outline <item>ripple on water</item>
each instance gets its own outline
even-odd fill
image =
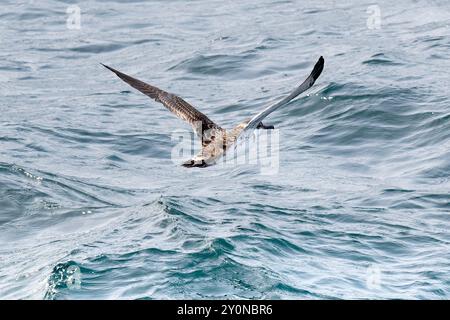
[[[448,72],[449,66],[448,7],[445,1],[415,1],[408,6],[383,0],[378,5],[391,8],[380,29],[369,29],[361,15],[368,8],[355,2],[327,5],[287,1],[210,2],[201,0],[187,6],[178,1],[149,2],[143,1],[84,2],[79,4],[82,14],[80,30],[66,28],[66,3],[42,0],[38,4],[6,4],[12,9],[0,14],[2,22],[0,80],[2,123],[0,130],[0,244],[0,282],[0,299],[78,299],[271,298],[276,299],[399,298],[444,299],[450,296],[449,266],[449,152]],[[170,139],[173,128],[189,128],[157,103],[136,92],[98,64],[105,62],[182,96],[214,120],[229,125],[256,113],[262,106],[288,93],[306,74],[317,56],[325,56],[325,70],[312,89],[273,114],[266,120],[280,130],[280,166],[276,175],[263,175],[256,166],[217,167],[188,171],[169,159],[176,142]]]

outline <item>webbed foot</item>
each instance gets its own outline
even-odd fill
[[[267,125],[269,126],[264,125],[261,121],[257,127],[257,129],[267,129],[265,130],[270,129],[274,129],[274,126],[272,125]]]

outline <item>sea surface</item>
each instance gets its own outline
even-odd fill
[[[1,0],[0,11],[0,299],[354,299],[450,299],[450,4],[447,0],[305,1],[270,0],[216,1],[112,1]],[[183,97],[226,129],[232,127],[288,93],[306,77],[321,54],[325,59],[325,69],[312,89],[264,120],[279,131],[279,163],[275,171],[264,175],[256,164],[187,169],[173,159],[173,131],[191,128],[157,103],[131,88],[99,64],[104,63]]]

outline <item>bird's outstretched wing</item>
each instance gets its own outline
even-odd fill
[[[161,103],[168,109],[178,117],[191,124],[198,136],[202,141],[203,146],[204,145],[210,142],[208,138],[203,136],[205,132],[211,129],[222,129],[205,115],[181,98],[130,76],[125,74],[106,65],[102,64],[102,65],[114,73],[121,79],[128,84],[156,101]]]
[[[321,56],[315,65],[311,73],[304,82],[300,85],[290,94],[286,97],[279,101],[266,107],[266,108],[251,119],[250,120],[245,127],[242,132],[254,129],[261,123],[261,121],[271,113],[281,107],[285,105],[300,94],[310,88],[314,84],[316,80],[320,75],[324,67],[324,58]]]

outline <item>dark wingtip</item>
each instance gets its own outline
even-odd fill
[[[114,69],[102,63],[100,63],[102,66],[106,68],[115,73],[116,73],[118,72]]]
[[[316,63],[311,74],[312,78],[313,76],[314,81],[319,77],[323,70],[324,66],[324,59],[322,55]]]

